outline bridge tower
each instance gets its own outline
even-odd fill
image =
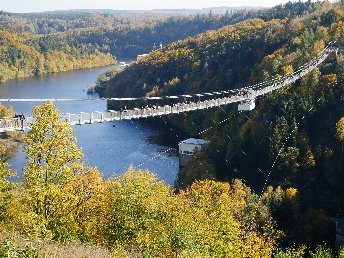
[[[327,61],[332,61],[336,59],[338,54],[339,49],[336,42],[334,41],[329,43],[329,49],[330,49],[327,59]]]
[[[328,56],[326,61],[329,61],[327,62],[332,61],[336,59],[337,59],[338,51],[338,47],[335,51],[331,51]]]

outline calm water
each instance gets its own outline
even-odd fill
[[[168,148],[147,142],[145,138],[159,133],[145,127],[136,121],[123,121],[119,122],[74,126],[74,134],[77,138],[78,144],[83,150],[85,162],[90,165],[96,167],[102,172],[105,177],[109,177],[122,174],[132,163],[135,167],[143,163],[145,164],[139,168],[146,168],[157,174],[160,179],[165,180],[168,184],[172,185],[176,177],[178,170],[178,158],[164,155],[160,153]],[[0,85],[0,98],[81,98],[90,97],[86,92],[87,85],[94,82],[98,76],[112,67],[103,67],[94,69],[74,71],[48,75],[41,77],[28,78],[24,80],[14,80]],[[97,111],[106,111],[106,102],[102,101],[94,101],[92,102],[73,102],[55,103],[62,113],[73,113]],[[12,102],[11,104],[17,113],[23,113],[27,115],[32,112],[32,107],[38,103],[32,103]],[[21,149],[10,162],[19,175],[22,167],[25,163],[25,158]],[[98,95],[90,95],[94,98]],[[1,103],[6,105],[9,103]]]

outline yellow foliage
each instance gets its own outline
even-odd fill
[[[322,75],[320,78],[320,83],[321,87],[325,90],[329,90],[329,89],[333,88],[333,86],[337,84],[337,75],[332,73],[330,74]]]
[[[290,199],[296,198],[295,197],[297,193],[297,189],[292,187],[291,187],[287,189],[286,192],[286,197]]]
[[[190,190],[174,194],[173,189],[158,181],[156,177],[147,171],[136,171],[131,167],[126,174],[119,178],[111,181],[111,195],[105,217],[107,221],[102,225],[101,238],[107,239],[107,244],[111,247],[115,242],[117,246],[121,246],[128,250],[139,250],[140,254],[158,257],[211,257],[217,256],[230,257],[244,257],[246,250],[254,250],[264,257],[272,252],[272,247],[275,240],[273,233],[268,230],[264,233],[267,237],[258,237],[259,231],[254,242],[243,229],[247,213],[246,198],[250,198],[251,192],[239,181],[234,182],[233,188],[227,183],[220,183],[209,180],[198,181],[192,185]]]
[[[264,237],[259,236],[255,234],[250,234],[246,239],[246,245],[244,245],[243,254],[244,252],[243,257],[252,258],[267,258],[271,257],[272,252],[274,249],[273,242],[271,242],[264,240]]]
[[[293,68],[292,65],[288,65],[283,67],[283,72],[286,74],[291,74],[293,72]]]
[[[311,168],[315,166],[316,164],[316,162],[313,154],[311,150],[312,149],[308,149],[306,152],[304,159],[305,166],[308,168]]]
[[[72,130],[65,122],[59,120],[59,111],[50,102],[34,109],[33,113],[36,120],[26,138],[24,150],[27,154],[28,164],[25,168],[24,181],[20,188],[14,194],[12,201],[4,211],[6,218],[5,225],[30,237],[52,238],[63,241],[74,240],[89,241],[105,245],[119,256],[124,257],[128,254],[136,253],[142,256],[163,257],[254,257],[266,257],[271,256],[278,234],[266,207],[257,202],[251,190],[237,179],[231,184],[212,181],[213,180],[198,181],[188,190],[175,193],[174,189],[159,181],[156,176],[148,171],[135,171],[132,167],[121,177],[105,181],[97,170],[93,168],[84,169],[80,161],[82,154],[71,134]]]
[[[324,49],[325,45],[324,41],[321,39],[322,40],[318,40],[314,42],[314,49],[316,54],[320,53],[323,49]]]
[[[41,75],[47,73],[54,73],[62,71],[66,71],[76,69],[97,67],[116,63],[115,62],[114,58],[109,54],[102,53],[97,49],[87,54],[81,54],[81,50],[87,46],[81,43],[78,47],[73,47],[56,35],[51,37],[57,37],[52,40],[59,41],[63,46],[63,50],[52,49],[46,53],[42,52],[41,48],[32,43],[32,41],[39,40],[41,36],[29,34],[18,34],[3,30],[0,29],[2,47],[0,47],[0,83],[10,79],[19,78],[35,75]],[[14,55],[15,57],[9,58],[9,52],[20,53],[20,55]]]
[[[336,124],[336,136],[339,141],[344,142],[344,117],[340,118]]]
[[[297,45],[301,45],[302,41],[299,37],[295,37],[293,40],[293,44]]]

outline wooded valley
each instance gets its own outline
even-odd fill
[[[174,186],[168,186],[149,171],[130,168],[124,175],[106,180],[98,169],[84,165],[82,161],[83,154],[66,121],[60,121],[60,113],[51,102],[35,107],[33,114],[36,120],[23,140],[27,164],[23,167],[24,175],[16,184],[12,179],[15,175],[8,165],[10,156],[5,144],[0,144],[0,238],[4,242],[0,250],[0,257],[43,257],[52,252],[52,245],[92,252],[82,256],[105,257],[312,257],[344,257],[344,249],[334,250],[335,228],[332,218],[344,217],[344,55],[344,8],[342,3],[300,1],[265,9],[243,9],[216,14],[210,13],[197,15],[157,13],[149,17],[136,14],[90,13],[86,12],[23,14],[0,13],[0,81],[29,76],[113,64],[117,57],[134,57],[138,54],[150,54],[124,68],[113,69],[98,78],[96,89],[103,97],[147,97],[203,93],[236,89],[289,74],[321,52],[329,42],[334,41],[340,50],[337,55],[294,84],[256,100],[256,107],[253,111],[238,113],[236,104],[155,119],[154,124],[167,125],[183,135],[206,139],[207,145],[195,154],[190,163],[180,170]],[[13,116],[14,111],[10,108],[0,107],[0,117]],[[108,109],[119,108],[118,103],[108,102]],[[17,139],[16,135],[3,135],[13,139]],[[173,136],[171,140],[177,145],[178,139]],[[219,123],[228,118],[228,123]]]

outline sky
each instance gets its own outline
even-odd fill
[[[174,9],[191,8],[196,9],[210,7],[227,6],[231,7],[246,6],[265,6],[267,7],[288,2],[288,0],[246,0],[242,1],[236,0],[0,0],[0,9],[9,12],[37,12],[57,10],[82,9],[103,9],[126,10],[140,10],[163,9]]]

